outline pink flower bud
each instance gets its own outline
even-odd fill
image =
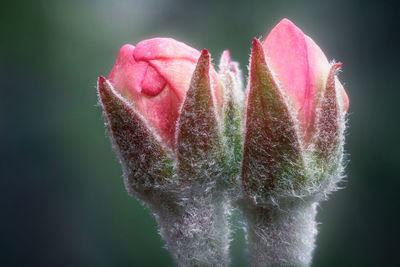
[[[293,119],[271,71],[266,63],[264,54],[260,43],[256,37],[253,41],[250,66],[249,89],[246,119],[246,130],[244,142],[242,169],[242,177],[244,189],[258,196],[263,196],[267,195],[279,185],[287,190],[289,184],[299,185],[304,179],[301,173],[302,166],[301,149]],[[291,179],[289,182],[280,182]]]
[[[107,81],[103,76],[98,79],[98,89],[99,101],[103,109],[107,128],[114,148],[122,164],[126,189],[132,195],[147,205],[158,221],[161,235],[166,242],[166,245],[181,266],[226,266],[228,261],[228,246],[229,232],[227,227],[229,220],[228,205],[224,204],[226,200],[223,185],[228,185],[228,164],[222,129],[225,107],[223,103],[224,94],[217,74],[212,66],[210,53],[205,48],[201,53],[175,40],[159,38],[140,42],[136,47],[127,44],[121,48],[115,65]]]
[[[192,77],[200,52],[195,49],[190,47],[185,44],[169,38],[155,38],[139,42],[135,47],[131,45],[124,45],[120,50],[115,64],[108,78],[115,89],[118,92],[130,102],[138,112],[140,112],[155,129],[165,143],[171,147],[174,145],[176,123],[179,116],[179,110],[190,84]],[[217,81],[215,70],[212,67],[212,77],[214,81],[215,95],[219,107],[222,105],[222,97]]]
[[[349,100],[336,75],[337,70],[341,67],[342,63],[329,63],[325,55],[316,44],[289,20],[283,19],[271,32],[261,45],[259,39],[254,39],[250,60],[245,133],[243,145],[242,176],[243,200],[241,208],[247,219],[247,236],[251,265],[262,266],[267,262],[270,266],[310,266],[317,228],[315,220],[317,203],[326,198],[328,194],[338,189],[337,185],[343,177],[343,150],[346,112],[349,106]]]
[[[321,49],[307,36],[289,20],[283,19],[271,32],[262,44],[254,38],[251,57],[250,68],[249,87],[242,167],[243,186],[250,194],[263,198],[274,192],[282,195],[296,191],[299,194],[309,194],[313,189],[319,193],[318,183],[323,183],[327,185],[327,191],[331,190],[338,179],[331,177],[340,177],[343,141],[344,121],[344,115],[349,105],[348,98],[335,73],[342,63],[330,64]]]
[[[300,123],[300,128],[304,136],[306,143],[310,139],[315,121],[315,111],[320,94],[325,88],[326,83],[331,66],[323,52],[313,40],[305,34],[288,19],[284,19],[276,26],[275,26],[264,41],[263,46],[267,61],[276,77],[278,83],[286,95],[290,98],[292,106]],[[346,111],[349,106],[349,101],[341,83],[337,80],[336,85],[340,91],[343,110]]]

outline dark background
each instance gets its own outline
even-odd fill
[[[334,193],[329,201],[322,203],[318,216],[320,232],[318,236],[313,266],[390,266],[398,262],[399,241],[400,179],[399,143],[400,131],[399,115],[400,79],[399,34],[399,8],[389,1],[189,1],[179,0],[155,1],[151,0],[125,1],[48,1],[38,0],[34,1],[1,1],[0,12],[0,207],[0,266],[172,266],[173,262],[158,234],[155,220],[146,209],[126,193],[122,182],[121,169],[106,135],[95,89],[98,75],[108,75],[120,46],[156,36],[168,36],[182,41],[198,49],[209,48],[216,64],[223,49],[230,49],[235,60],[239,61],[246,76],[252,37],[260,37],[284,17],[291,19],[320,45],[328,57],[344,63],[340,77],[350,97],[349,126],[346,148],[350,159],[347,169],[348,177],[344,190]],[[233,267],[246,265],[243,232],[239,228],[232,246]]]

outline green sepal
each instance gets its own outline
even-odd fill
[[[207,50],[203,50],[199,59],[195,70],[192,76],[192,80],[180,111],[180,116],[177,123],[176,150],[178,161],[178,174],[183,180],[200,179],[215,179],[215,175],[220,175],[222,163],[225,158],[223,151],[221,134],[216,107],[216,101],[214,93],[212,90],[210,79],[210,56]]]
[[[242,179],[244,190],[257,196],[267,196],[271,193],[284,191],[289,192],[293,190],[302,189],[302,185],[306,182],[301,148],[294,119],[290,111],[286,100],[279,89],[272,72],[266,62],[263,49],[258,39],[254,39],[251,56],[250,70],[249,91],[247,103],[247,109],[242,171]]]
[[[223,131],[225,139],[225,144],[229,162],[228,174],[232,179],[236,180],[240,174],[241,169],[243,140],[242,133],[242,123],[244,116],[243,108],[244,98],[243,86],[241,74],[237,63],[231,61],[230,55],[230,51],[224,51],[221,57],[219,67],[219,76],[221,85],[224,89],[223,124]]]
[[[99,77],[98,82],[98,91],[99,101],[103,109],[107,127],[113,144],[113,147],[122,163],[126,185],[129,192],[137,186],[148,186],[152,187],[156,183],[161,183],[163,180],[172,178],[173,174],[173,161],[169,155],[167,148],[161,145],[160,140],[154,133],[146,122],[144,117],[139,114],[127,101],[114,90],[111,84],[103,77]]]
[[[316,181],[320,183],[328,175],[334,175],[339,169],[341,165],[342,149],[341,138],[343,138],[341,128],[344,123],[341,116],[336,85],[336,72],[341,67],[342,63],[338,63],[332,65],[329,73],[324,91],[316,111],[316,124],[313,135],[312,140],[313,147],[312,151],[314,160],[318,171],[316,174]]]

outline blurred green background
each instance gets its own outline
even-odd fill
[[[344,190],[335,193],[328,202],[322,203],[318,213],[319,231],[313,266],[391,266],[398,262],[400,197],[398,193],[400,182],[399,142],[400,132],[399,114],[400,79],[399,32],[399,10],[394,1],[221,1],[148,0],[96,1],[51,1],[38,0],[34,1],[2,1],[0,9],[0,176],[1,199],[0,240],[0,266],[173,266],[173,262],[158,234],[155,220],[146,209],[126,193],[121,176],[121,168],[115,156],[105,131],[101,110],[98,105],[95,87],[97,76],[108,74],[114,63],[119,47],[126,43],[134,44],[149,37],[168,36],[180,40],[198,49],[209,48],[216,64],[222,51],[229,48],[235,61],[239,61],[246,75],[252,37],[260,37],[284,17],[291,19],[319,44],[328,57],[344,63],[340,77],[350,97],[349,128],[346,147],[350,160],[347,167],[348,178]],[[243,232],[238,224],[232,248],[233,267],[247,265]]]

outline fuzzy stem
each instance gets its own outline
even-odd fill
[[[296,204],[290,203],[287,207],[272,205],[265,207],[260,207],[253,204],[247,205],[242,209],[247,219],[247,237],[251,266],[309,266],[311,263],[315,239],[317,232],[316,223],[315,219],[317,203],[305,202],[298,200]]]
[[[162,202],[156,201],[147,202],[158,223],[160,234],[166,243],[167,248],[173,256],[179,266],[228,266],[229,262],[229,208],[224,196],[220,193],[211,192],[206,193],[198,187],[198,190],[191,190],[183,195],[177,192],[161,194],[156,199],[162,199]],[[154,201],[154,194],[152,198]]]

